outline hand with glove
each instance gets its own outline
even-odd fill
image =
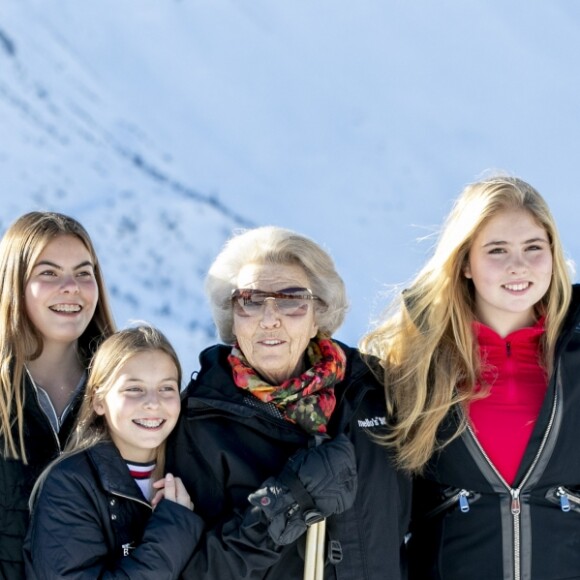
[[[270,535],[277,544],[283,545],[292,543],[304,533],[308,526],[330,515],[342,513],[353,505],[356,496],[357,482],[356,461],[354,447],[348,438],[341,434],[334,439],[312,448],[300,450],[290,458],[281,474],[277,477],[268,478],[259,489],[248,497],[251,504],[261,509],[270,523],[268,529]]]

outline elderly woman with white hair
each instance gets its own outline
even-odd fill
[[[206,288],[219,334],[225,344],[207,348],[200,356],[201,368],[187,388],[180,421],[168,448],[168,469],[180,475],[208,529],[205,537],[182,575],[192,579],[261,578],[292,579],[304,577],[306,532],[312,523],[324,519],[324,526],[318,532],[318,550],[324,554],[317,578],[351,580],[404,579],[404,539],[409,514],[410,486],[407,476],[394,470],[389,453],[374,438],[387,428],[383,391],[356,350],[331,339],[343,320],[347,307],[345,288],[330,256],[317,243],[292,231],[276,227],[262,227],[246,231],[230,239],[209,269]]]

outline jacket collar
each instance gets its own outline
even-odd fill
[[[220,399],[240,403],[244,395],[243,391],[234,386],[230,365],[227,359],[232,347],[221,344],[206,348],[200,355],[200,370],[198,376],[191,382],[195,382],[195,396],[202,398]],[[357,350],[347,346],[340,341],[336,341],[346,354],[347,361],[345,378],[337,386],[337,397],[343,397],[345,392],[350,390],[351,385],[366,376],[372,374],[368,367]]]
[[[232,347],[225,345],[214,345],[204,350],[200,355],[201,368],[197,376],[193,379],[188,387],[183,404],[185,413],[188,409],[196,414],[200,412],[206,416],[215,412],[219,414],[226,412],[243,421],[251,420],[258,411],[244,403],[245,392],[235,386],[227,357]],[[347,357],[346,372],[344,379],[336,385],[337,405],[329,423],[329,430],[343,429],[369,390],[374,389],[383,397],[383,389],[357,350],[338,342],[339,346],[343,349]],[[288,437],[294,432],[296,436],[303,437],[304,433],[295,426],[288,424]],[[256,427],[256,422],[251,423]]]
[[[147,501],[131,475],[126,463],[113,443],[109,441],[103,441],[87,449],[87,454],[92,464],[104,490],[110,493],[120,495],[143,502]]]
[[[576,284],[572,286],[572,299],[568,310],[568,314],[561,332],[556,349],[557,352],[561,352],[565,345],[570,339],[575,331],[580,330],[580,284]]]

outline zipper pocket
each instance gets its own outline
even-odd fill
[[[570,511],[576,511],[580,512],[580,496],[579,492],[575,490],[573,491],[564,486],[560,486],[549,489],[545,496],[550,502],[559,504],[561,510],[566,513]]]
[[[454,508],[458,508],[463,513],[469,512],[471,508],[471,503],[478,500],[481,496],[481,494],[464,489],[454,489],[452,488],[445,491],[446,498],[438,505],[425,514],[422,519],[430,519],[444,512],[453,510]]]

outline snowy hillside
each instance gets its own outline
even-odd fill
[[[31,209],[54,209],[75,216],[87,227],[97,246],[103,265],[118,323],[122,325],[133,319],[145,319],[161,326],[171,337],[185,358],[214,340],[214,331],[201,290],[204,275],[216,251],[234,228],[252,226],[251,221],[233,212],[214,197],[200,193],[189,184],[174,178],[167,156],[146,132],[108,100],[109,94],[96,85],[63,42],[39,21],[15,20],[9,28],[0,27],[0,117],[2,121],[2,146],[0,156],[3,210],[0,219],[2,230],[20,214]]]
[[[580,239],[576,234],[580,203],[576,188],[576,167],[580,152],[579,82],[577,56],[580,51],[580,7],[568,1],[466,2],[305,0],[286,2],[215,0],[0,0],[0,225],[2,229],[20,213],[37,208],[59,210],[79,218],[93,236],[103,263],[119,325],[140,317],[160,325],[177,345],[187,371],[194,369],[196,352],[215,338],[201,286],[206,269],[227,236],[236,228],[273,223],[299,230],[323,244],[335,258],[349,289],[353,308],[339,337],[354,344],[384,303],[380,293],[386,286],[405,282],[419,267],[431,243],[416,240],[433,233],[463,185],[490,168],[506,169],[530,181],[547,197],[559,221],[568,253],[578,260]]]

